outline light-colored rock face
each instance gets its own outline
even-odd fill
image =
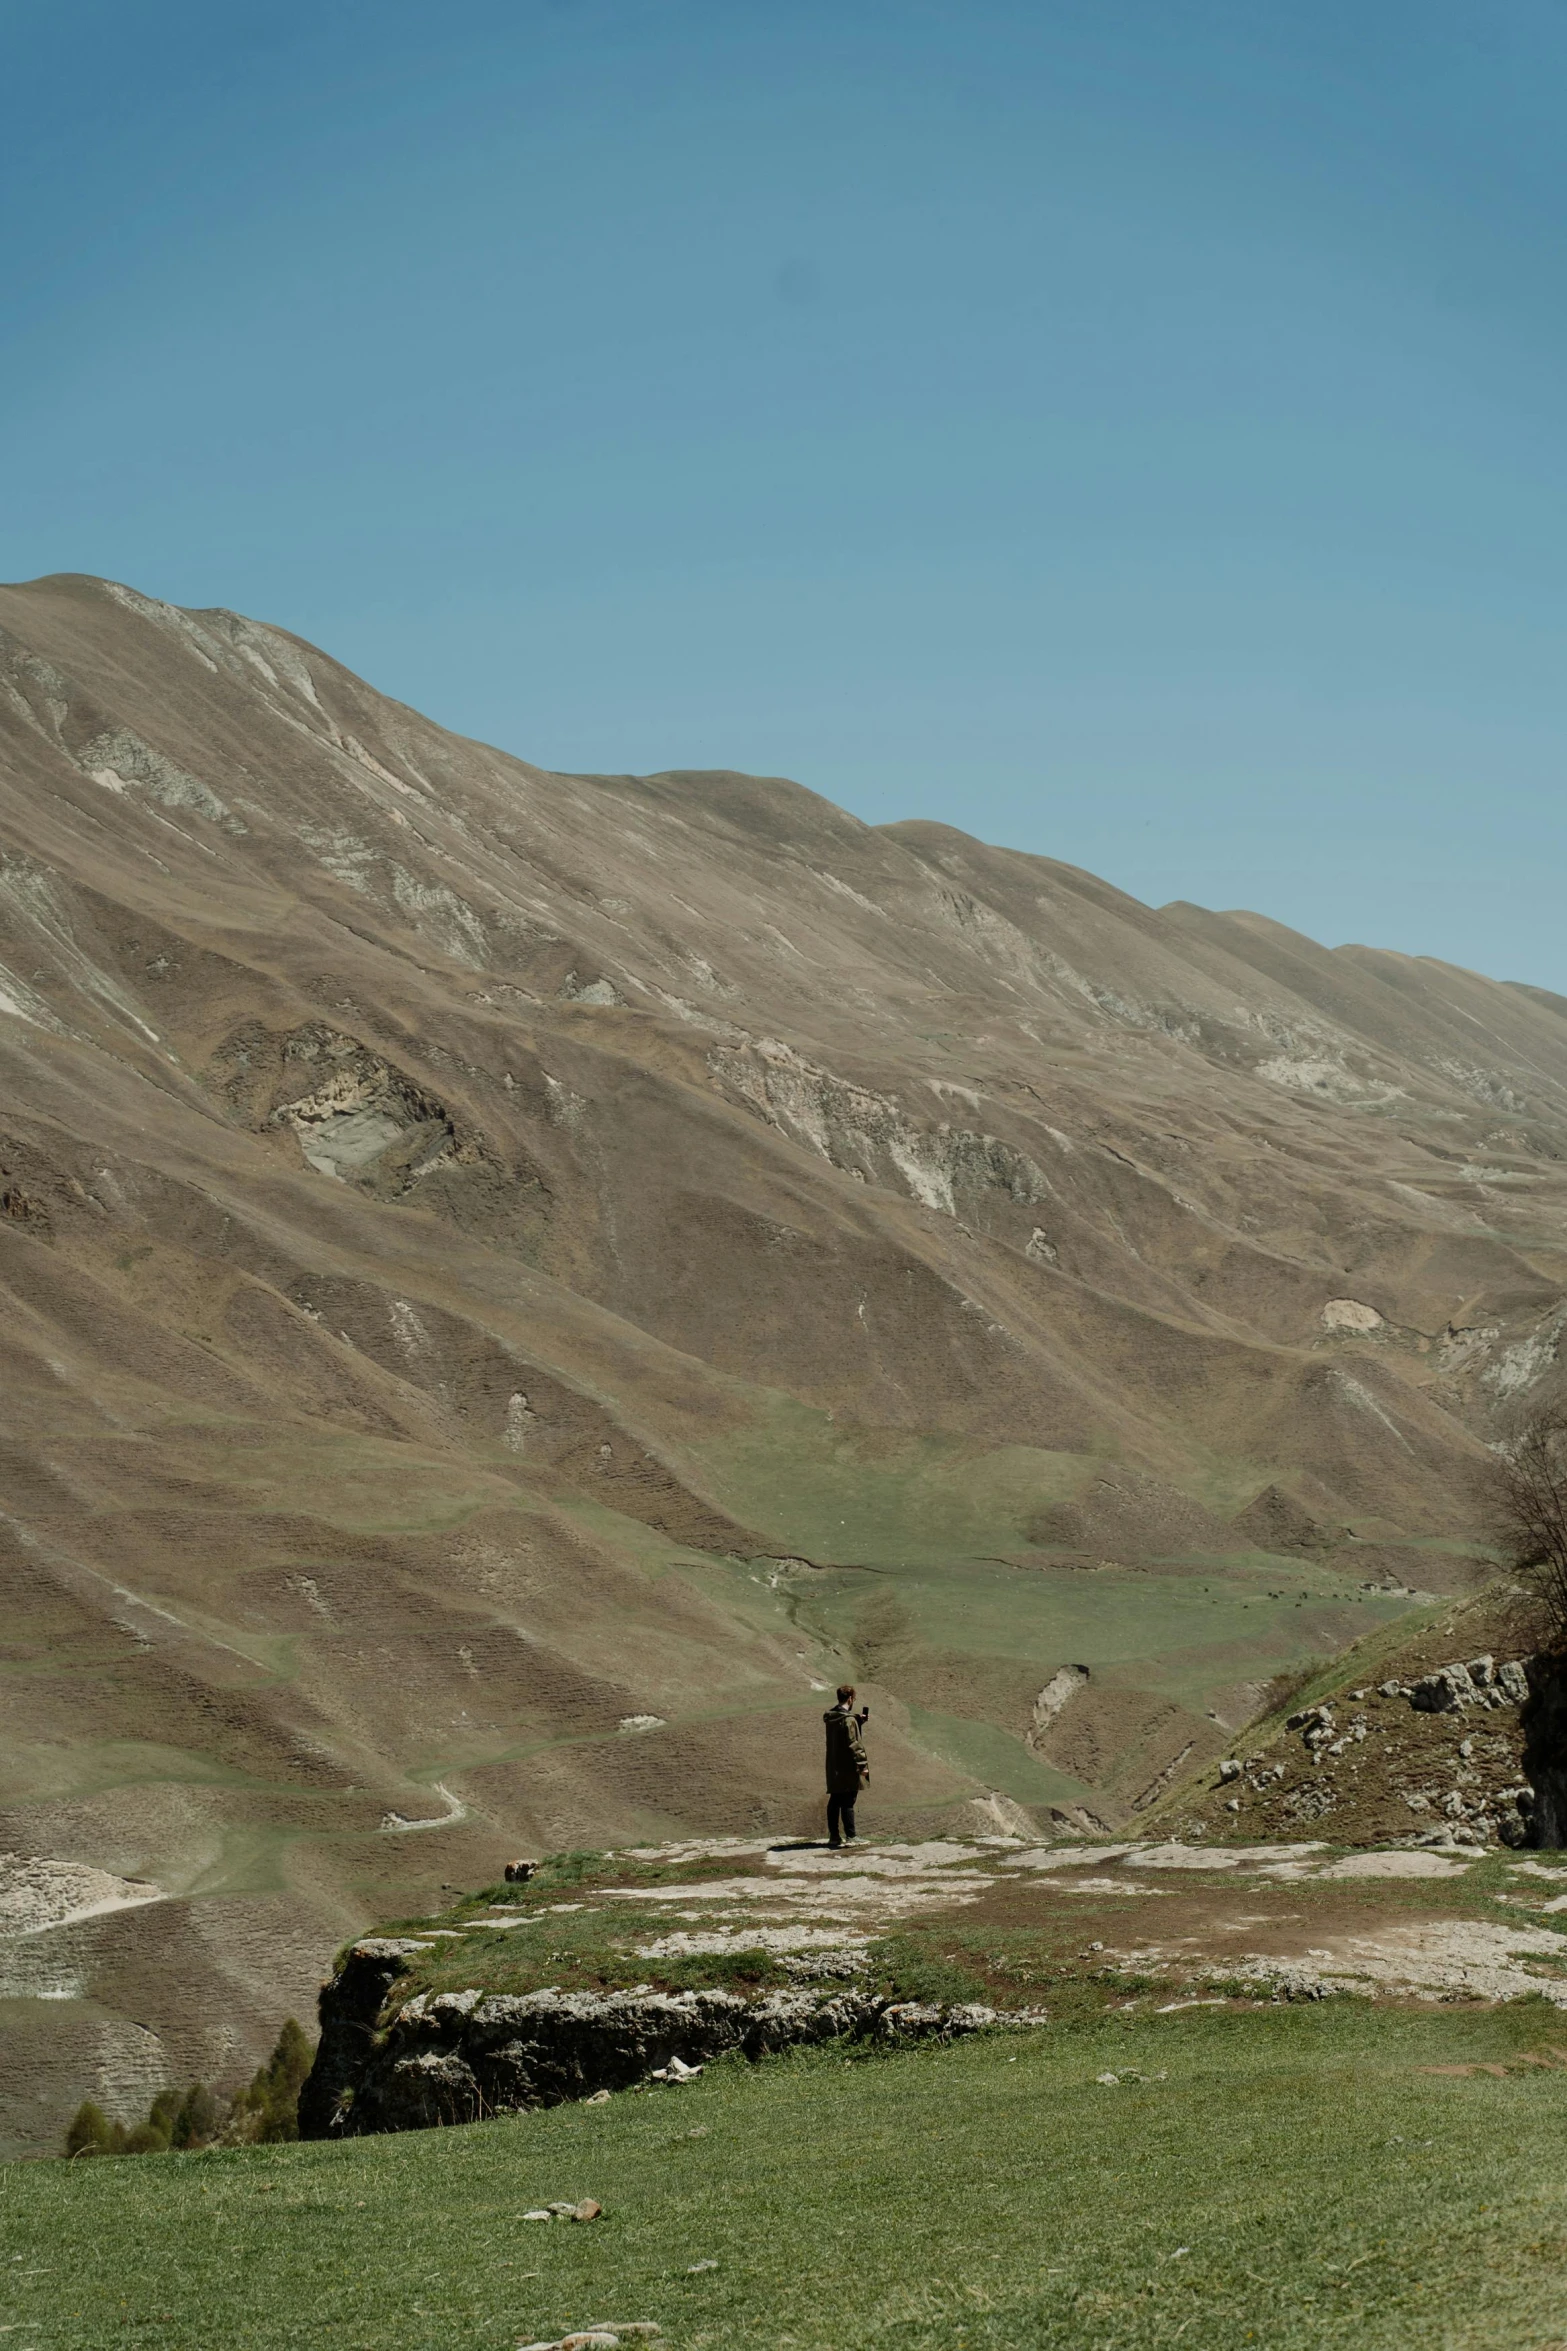
[[[13,1854],[0,1854],[0,1940],[9,1943],[37,1936],[73,1922],[161,1900],[163,1889],[151,1883],[130,1881],[81,1865]]]
[[[1384,1328],[1384,1318],[1373,1308],[1353,1298],[1335,1298],[1329,1300],[1322,1309],[1321,1320],[1325,1329],[1366,1335]]]
[[[791,784],[723,773],[604,779],[547,773],[439,730],[278,629],[66,578],[0,592],[0,1256],[7,1407],[0,1586],[28,1663],[9,1689],[0,1839],[21,1854],[157,1881],[170,1901],[99,1922],[98,1987],[132,1982],[173,2066],[188,2003],[253,2064],[348,1928],[534,1848],[814,1823],[822,1700],[851,1656],[874,1694],[872,1803],[882,1815],[1025,1836],[1047,1809],[1109,1832],[1254,1712],[1269,1676],[1401,1604],[1361,1590],[1463,1574],[1448,1553],[1393,1542],[1465,1534],[1490,1414],[1551,1380],[1564,1321],[1553,1274],[1567,1160],[1567,1016],[1553,999],[1393,954],[1323,950],[1256,917],[1143,907],[1077,871],[918,823],[873,830]]]

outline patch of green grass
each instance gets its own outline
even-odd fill
[[[306,1833],[285,1824],[236,1822],[223,1825],[219,1854],[188,1887],[189,1894],[200,1897],[279,1893],[288,1890],[287,1859],[290,1850]]]
[[[908,1705],[911,1733],[924,1750],[969,1776],[986,1790],[998,1790],[1020,1803],[1043,1808],[1053,1805],[1092,1803],[1095,1793],[1089,1786],[1039,1759],[1018,1737],[992,1724],[925,1708],[910,1699]]]
[[[1364,1628],[1407,1615],[1405,1603],[1361,1593],[1352,1580],[1295,1561],[1284,1566],[1263,1556],[1157,1572],[1117,1567],[1086,1574],[1067,1568],[1015,1568],[987,1561],[914,1562],[897,1570],[832,1570],[795,1587],[795,1606],[803,1629],[851,1654],[861,1626],[879,1633],[894,1608],[901,1638],[949,1659],[969,1657],[1038,1666],[1042,1680],[1064,1661],[1084,1663],[1096,1673],[1159,1691],[1200,1712],[1218,1687],[1287,1670],[1325,1652],[1337,1654]],[[877,1663],[896,1685],[896,1644]]]
[[[740,1522],[764,1530],[785,1549],[819,1562],[894,1564],[1003,1553],[1024,1545],[1028,1521],[1045,1504],[1070,1499],[1104,1463],[1100,1456],[1016,1446],[983,1449],[967,1438],[846,1426],[827,1413],[780,1394],[757,1391],[752,1425],[692,1448],[703,1484]]]
[[[599,2318],[654,2318],[682,2351],[1165,2351],[1410,2351],[1521,2351],[1567,2333],[1567,2074],[1516,2062],[1562,2028],[1539,2006],[1436,2014],[1345,2003],[1096,2022],[849,2062],[832,2049],[710,2069],[696,2084],[455,2130],[317,2146],[8,2167],[0,2176],[0,2264],[16,2351],[115,2351],[143,2339],[177,2350],[496,2351]],[[523,2223],[530,2206],[592,2195],[606,2210],[591,2226]],[[1514,2066],[1502,2075],[1438,2076],[1420,2068],[1480,2062]]]

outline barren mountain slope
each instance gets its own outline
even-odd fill
[[[128,2110],[174,2073],[232,2077],[313,1986],[341,1933],[490,1873],[514,1847],[803,1823],[816,1796],[819,1690],[849,1657],[875,1697],[877,1818],[928,1825],[978,1797],[1122,1819],[1254,1709],[1268,1675],[1469,1574],[1474,1475],[1493,1408],[1550,1373],[1563,1320],[1567,1004],[1426,961],[1314,945],[1256,917],[1143,907],[1082,873],[923,824],[870,829],[791,783],[729,775],[555,776],[443,732],[281,631],[69,576],[0,592],[0,1243],[6,1409],[0,1432],[5,1683],[0,1847],[71,1871],[0,1878],[13,2142],[25,2142],[89,2089]]]

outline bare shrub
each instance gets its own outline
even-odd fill
[[[1567,1648],[1567,1405],[1566,1401],[1544,1406],[1518,1422],[1497,1450],[1497,1532],[1514,1570],[1540,1603],[1552,1648]]]

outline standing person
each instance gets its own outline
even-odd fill
[[[828,1843],[834,1850],[856,1838],[855,1807],[859,1790],[869,1781],[868,1763],[861,1733],[868,1718],[868,1706],[855,1713],[852,1706],[856,1694],[854,1685],[840,1685],[835,1706],[825,1712]]]

